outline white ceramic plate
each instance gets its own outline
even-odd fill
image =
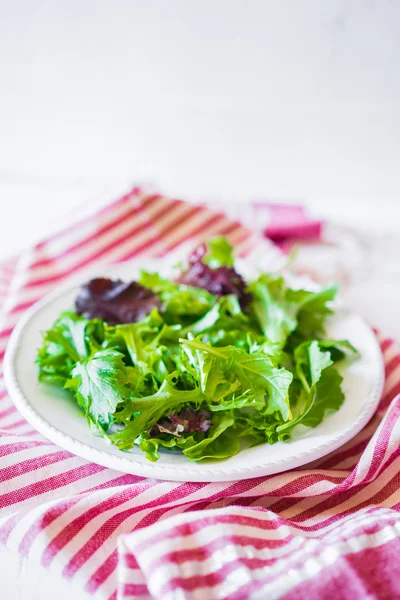
[[[271,446],[267,444],[244,450],[237,455],[224,461],[204,463],[193,463],[181,454],[165,451],[158,462],[150,463],[139,449],[122,452],[102,438],[92,435],[76,403],[67,393],[47,385],[38,383],[35,359],[37,349],[41,344],[41,332],[49,328],[60,312],[72,308],[79,284],[75,281],[49,295],[26,312],[11,336],[5,359],[5,374],[8,390],[18,410],[38,431],[53,442],[75,454],[98,464],[124,472],[146,477],[180,481],[228,481],[277,473],[298,467],[320,458],[341,446],[359,432],[366,424],[374,413],[382,392],[384,377],[383,361],[379,346],[371,329],[360,316],[339,309],[337,315],[328,322],[328,337],[340,339],[346,338],[357,347],[361,354],[361,358],[345,369],[343,386],[346,399],[340,410],[328,417],[314,429],[298,427],[294,430],[292,440]],[[133,279],[139,267],[157,271],[161,264],[142,260],[140,265],[132,262],[91,272],[89,276],[100,275]],[[242,263],[240,270],[248,275],[253,268]]]

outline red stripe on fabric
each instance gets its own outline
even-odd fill
[[[137,482],[145,482],[148,480],[131,475],[124,475],[98,485],[78,494],[78,495],[67,500],[57,503],[57,505],[49,509],[40,517],[39,521],[31,525],[31,526],[24,536],[20,543],[19,550],[24,556],[28,556],[31,547],[38,534],[55,520],[80,501],[86,494],[86,496],[94,491],[97,491],[119,485],[134,484]]]
[[[70,560],[63,571],[63,575],[70,579],[88,559],[121,524],[135,512],[138,512],[144,509],[150,509],[159,505],[163,502],[167,504],[172,501],[179,500],[193,493],[197,488],[194,484],[186,483],[178,486],[178,487],[156,499],[134,508],[134,511],[130,508],[112,516],[106,521],[102,525],[84,545],[79,550]],[[47,560],[53,558],[48,555]]]
[[[183,538],[195,534],[202,529],[210,525],[231,524],[256,527],[265,530],[276,530],[287,523],[277,515],[274,520],[260,519],[254,513],[260,512],[265,513],[266,509],[254,509],[248,509],[248,515],[238,514],[221,514],[202,516],[200,511],[198,519],[176,525],[171,529],[157,532],[154,536],[147,539],[135,546],[135,552],[138,555],[152,545],[168,539],[181,537]]]
[[[225,582],[229,575],[238,569],[245,567],[250,571],[275,564],[282,560],[282,556],[276,557],[271,556],[265,559],[261,559],[257,557],[241,557],[225,564],[216,571],[210,572],[206,574],[197,574],[186,578],[182,577],[171,578],[162,589],[161,596],[175,589],[190,591],[203,587],[213,587]],[[267,583],[275,578],[278,574],[274,573],[273,575],[268,575],[264,578],[255,580],[246,584],[233,593],[229,595],[229,599],[236,598],[237,600],[247,598],[250,591],[252,593],[261,588]],[[287,560],[285,564],[286,569],[292,569],[302,566],[305,560],[317,556],[321,550],[319,545],[317,549],[305,550],[301,557],[290,563],[290,553],[286,554]],[[355,537],[361,533],[368,533],[372,534],[376,533],[383,528],[376,524],[368,529],[362,527],[358,529],[357,533],[353,532],[349,535],[343,536],[342,540],[347,541]],[[162,564],[165,566],[172,562],[181,564],[169,554],[163,557],[150,566],[150,575],[156,575],[156,568]],[[198,554],[198,559],[202,562],[208,559],[212,558],[211,543],[204,546],[200,547],[201,553]],[[294,538],[291,536],[286,538],[285,543]],[[300,543],[306,543],[308,538],[303,538]],[[225,545],[230,542],[230,537],[228,536]],[[299,546],[296,549],[298,555]],[[192,561],[197,559],[191,557]],[[184,555],[182,561],[185,562]],[[199,570],[204,572],[204,568]],[[279,574],[283,574],[281,569]],[[325,549],[326,545],[321,547]]]
[[[107,233],[113,230],[142,212],[142,205],[141,203],[137,205],[132,204],[130,210],[122,215],[119,216],[102,225],[91,234],[72,244],[65,250],[61,253],[53,256],[35,261],[35,263],[31,268],[33,270],[47,266],[74,253],[91,242],[100,238]]]
[[[3,434],[12,436],[14,437],[29,438],[33,436],[40,436],[40,435],[37,430],[36,430],[32,428],[27,428],[29,429],[21,429],[20,428],[18,432],[12,431],[11,433],[2,431]],[[18,426],[22,428],[22,425]]]
[[[282,596],[282,600],[298,600],[307,598],[311,600],[350,598],[354,600],[363,600],[367,598],[394,599],[398,597],[399,589],[398,573],[400,572],[400,541],[396,539],[376,548],[370,548],[342,556],[335,562],[335,566],[322,569],[317,575],[301,583]]]
[[[143,584],[133,584],[124,584],[120,585],[118,589],[118,593],[121,599],[127,597],[131,597],[135,599],[139,596],[144,595],[149,595],[149,592],[147,586]]]
[[[118,247],[141,231],[146,226],[142,223],[134,223],[130,230],[107,244],[76,264],[58,273],[42,278],[33,279],[25,284],[25,289],[35,286],[39,286],[60,281],[61,279],[70,275],[91,263],[99,259],[112,250]],[[162,209],[161,215],[171,209],[171,204]],[[149,217],[148,225],[154,228],[155,216],[152,222]],[[140,208],[140,212],[146,214],[142,206]],[[13,311],[14,313],[19,309],[16,307]]]
[[[42,563],[45,567],[49,565],[59,550],[65,546],[80,530],[84,525],[106,510],[113,508],[131,499],[157,484],[148,482],[148,480],[143,480],[143,484],[134,489],[127,488],[113,495],[109,498],[90,508],[71,521],[53,538],[44,551],[42,557]],[[70,508],[75,505],[78,500],[82,500],[83,495],[88,495],[90,491],[81,492],[81,495],[51,509],[43,518],[46,526],[54,520],[64,514]],[[35,537],[42,529],[40,522],[39,525],[33,525],[29,534],[30,539]],[[31,544],[33,540],[29,542]]]
[[[9,327],[9,328],[1,330],[0,333],[0,337],[1,339],[6,338],[8,338],[11,334],[14,328],[15,327]]]
[[[148,479],[138,476],[136,476],[129,474],[118,476],[107,481],[90,488],[84,492],[81,492],[86,494],[91,492],[98,491],[110,488],[119,487],[130,485],[134,485],[138,483],[145,483]]]
[[[273,550],[286,546],[295,536],[291,535],[287,535],[278,539],[265,539],[241,535],[230,534],[228,533],[217,539],[194,548],[184,548],[169,553],[160,557],[151,563],[150,569],[153,573],[159,566],[165,566],[169,563],[180,565],[191,561],[202,562],[212,557],[213,553],[218,550],[225,548],[229,545],[244,547],[250,546],[256,550],[264,550],[268,549]],[[238,562],[244,564],[250,568],[258,568],[276,562],[278,559],[274,556],[264,560],[256,556],[248,558],[241,557]]]
[[[397,367],[400,365],[400,353],[399,355],[395,355],[389,362],[385,364],[385,368],[386,376],[389,376],[395,369]]]
[[[217,571],[194,575],[190,576],[186,578],[182,577],[174,577],[168,580],[162,589],[160,596],[161,598],[169,593],[177,592],[183,593],[185,598],[185,592],[193,592],[199,588],[212,588],[220,584],[224,583],[231,573],[237,570],[241,565],[240,561],[236,560],[223,566]],[[226,600],[236,598],[236,594],[234,593],[227,596],[221,596]],[[244,600],[250,597],[242,595],[237,597],[237,599]]]
[[[268,498],[262,494],[258,496],[247,497],[241,498],[235,498],[229,501],[224,501],[224,507],[242,508],[242,507],[246,508],[251,507],[258,509],[260,508],[264,510],[266,507],[269,511],[269,507],[263,506],[259,504],[260,499],[266,500],[264,499]],[[215,507],[215,505],[211,504],[209,506],[211,509]]]
[[[38,299],[38,297],[19,303],[18,304],[13,306],[9,313],[10,314],[16,314],[20,312],[24,312],[32,306]]]
[[[8,397],[8,390],[6,389],[4,389],[0,391],[0,400],[5,398]],[[3,378],[2,374],[1,376],[0,374],[0,380],[4,379]]]
[[[28,557],[32,545],[38,534],[49,526],[56,519],[82,500],[82,496],[79,495],[68,499],[59,501],[56,506],[47,509],[43,515],[34,523],[30,527],[24,535],[20,542],[18,550],[23,556]]]
[[[253,479],[249,480],[241,481],[229,484],[218,492],[210,496],[207,500],[207,504],[219,501],[231,495],[235,495],[238,493],[244,493],[253,489],[259,485],[259,479]],[[149,514],[144,516],[137,524],[135,529],[140,529],[158,522],[165,514],[167,509],[164,507],[154,511]],[[202,506],[203,500],[190,502],[187,510],[193,511],[201,509],[191,507],[196,506],[198,505]]]
[[[186,213],[177,219],[172,223],[170,223],[165,226],[160,228],[159,230],[161,234],[160,237],[165,237],[177,228],[190,221],[195,217],[202,213],[209,212],[198,206],[192,206],[190,212]],[[157,221],[155,221],[154,225],[157,229]]]
[[[341,484],[346,478],[344,477],[334,477],[327,475],[322,479],[321,475],[316,475],[308,474],[306,475],[297,477],[295,480],[276,488],[267,494],[268,497],[272,497],[282,495],[280,494],[289,496],[295,493],[298,493],[305,490],[313,485],[322,481],[327,481],[331,483]],[[266,481],[277,480],[278,482],[281,477],[279,474],[264,478],[256,478],[248,481],[253,481],[253,487],[256,487]],[[222,494],[214,497],[210,497],[205,503],[205,506],[224,497],[229,496],[224,491]],[[295,499],[298,501],[302,500],[302,497]]]
[[[230,600],[241,600],[246,597],[250,596],[254,594],[269,582],[272,582],[275,576],[268,575],[261,579],[251,581],[243,586],[230,596]],[[290,564],[290,569],[301,568],[304,562],[304,556],[299,558]],[[317,557],[321,549],[319,546],[315,551],[310,553],[312,557]],[[356,554],[349,547],[347,552],[341,556],[347,556],[350,554]],[[397,542],[396,547],[400,547],[400,540],[391,540]],[[337,564],[337,560],[336,560],[331,568],[331,569],[335,568]],[[345,542],[353,536],[345,536]],[[377,549],[366,549],[369,550],[379,550]],[[336,594],[334,598],[337,598]]]
[[[167,252],[173,251],[179,244],[183,243],[192,237],[200,236],[204,231],[204,234],[208,234],[207,230],[210,226],[214,230],[215,220],[210,219],[205,225],[194,232],[190,234],[188,238],[172,244],[167,246]],[[238,223],[231,223],[224,227],[219,228],[219,231],[213,231],[213,235],[232,235],[235,231],[244,228]],[[222,217],[224,215],[218,215]]]
[[[0,420],[10,415],[15,412],[16,412],[16,409],[14,405],[11,405],[11,406],[4,410],[0,412]]]
[[[5,482],[31,471],[40,469],[45,467],[68,459],[72,456],[69,452],[63,451],[59,451],[47,455],[25,460],[21,462],[11,465],[0,470],[0,482]]]
[[[18,503],[31,498],[39,496],[51,490],[58,489],[84,478],[94,474],[105,469],[105,467],[89,463],[57,475],[44,479],[10,492],[0,495],[0,508]]]
[[[193,504],[191,503],[182,510],[182,514],[185,513],[189,512],[189,513],[206,510],[208,508],[212,507],[215,502],[219,502],[221,500],[219,499],[215,501],[205,500],[200,501]]]
[[[398,487],[400,479],[400,475],[396,475],[375,495],[359,503],[343,513],[339,515],[333,515],[315,525],[305,526],[300,523],[306,519],[303,515],[312,511],[316,514],[322,512],[331,507],[326,506],[321,510],[321,503],[316,507],[308,509],[299,515],[288,520],[285,520],[279,517],[273,521],[265,521],[261,520],[256,517],[246,517],[234,515],[216,515],[216,517],[208,517],[202,519],[199,515],[199,520],[188,523],[176,525],[172,530],[162,532],[158,532],[156,536],[141,543],[135,549],[137,554],[149,547],[152,543],[156,543],[164,539],[181,537],[195,533],[208,525],[226,523],[250,525],[264,529],[276,529],[283,525],[289,525],[303,531],[317,531],[336,521],[340,522],[341,517],[376,503],[385,501]],[[338,503],[340,505],[352,495],[352,491]],[[313,514],[307,514],[307,519],[315,515]],[[332,496],[333,501],[336,496]]]
[[[130,259],[142,253],[153,245],[163,242],[163,239],[167,233],[171,226],[161,227],[157,228],[156,222],[154,222],[154,229],[156,229],[156,233],[149,239],[137,247],[120,257],[118,262],[122,262]],[[183,216],[181,219],[174,221],[173,229],[183,224],[201,211],[202,207],[193,207],[190,213]],[[192,232],[187,236],[183,234],[174,245],[167,246],[169,251],[173,249],[173,247],[177,246],[186,241],[192,238],[194,234]],[[201,231],[205,225],[202,225],[197,229]],[[204,208],[202,212],[206,212]]]
[[[243,227],[241,224],[234,222],[229,223],[223,227],[219,227],[217,231],[214,231],[214,227],[216,222],[216,216],[208,220],[201,226],[197,229],[192,232],[184,239],[167,246],[167,253],[174,250],[176,247],[190,239],[193,238],[204,235],[208,235],[208,229],[212,227],[213,231],[213,235],[227,235],[225,236],[233,235],[234,232],[243,229]],[[218,213],[217,218],[222,222],[226,216]]]
[[[41,446],[54,446],[51,442],[33,441],[22,441],[18,442],[0,445],[0,457],[9,455],[10,454],[19,452],[27,449],[34,448]]]
[[[324,473],[323,479],[320,474],[313,475],[312,473],[300,476],[294,480],[275,489],[267,495],[273,496],[298,494],[311,486],[322,481],[332,483],[338,486],[343,484],[347,480],[346,476],[332,476]],[[276,476],[277,480],[280,476]]]
[[[210,507],[217,502],[224,500],[228,494],[226,488],[218,493],[213,495],[206,501],[195,501],[183,504],[182,506],[187,505],[181,512],[191,512],[191,513]],[[143,519],[136,524],[135,530],[143,528],[154,524],[164,517],[167,517],[169,510],[174,510],[174,506],[169,507],[164,507],[153,511],[147,515],[144,516]],[[231,500],[241,506],[247,506],[253,500],[253,496],[249,498],[242,498]],[[242,492],[251,490],[259,484],[254,480],[247,480],[246,485],[246,490],[242,489]],[[238,485],[243,488],[243,482],[239,482],[238,484],[233,484],[233,487]],[[236,491],[230,490],[230,493],[236,493]],[[214,498],[215,502],[211,502],[212,498]],[[232,503],[228,503],[229,506]]]
[[[150,204],[155,200],[159,200],[164,198],[168,199],[159,194],[154,194],[152,195],[147,195],[142,198],[141,202],[143,207],[147,207]],[[173,202],[177,202],[182,203],[182,201],[167,198]]]
[[[118,562],[118,553],[116,549],[98,568],[95,572],[90,578],[85,586],[85,591],[93,595],[95,592],[106,580],[116,569]]]
[[[339,492],[334,494],[311,507],[306,509],[297,515],[291,518],[291,522],[298,525],[304,521],[308,520],[328,510],[338,509],[343,504],[353,497],[354,489],[350,489],[343,492]],[[378,494],[373,495],[366,500],[353,505],[352,511],[358,510],[365,506],[369,506],[381,492],[386,500],[388,489],[392,494],[393,481],[400,482],[400,477],[397,473],[384,487],[382,487]],[[333,516],[328,518],[316,526],[313,526],[313,530],[320,527],[325,526],[339,519],[340,515],[336,512]],[[400,447],[389,459],[385,465],[386,470],[394,460],[400,456]]]
[[[190,232],[188,235],[184,234],[174,242],[166,245],[162,253],[164,255],[172,251],[177,247],[200,235],[213,226],[213,230],[217,221],[226,218],[221,214],[215,214],[206,221]],[[122,261],[130,259],[144,251],[153,244],[163,240],[166,233],[162,232],[161,236],[147,242],[137,249],[125,255],[121,260]],[[219,233],[222,234],[229,230],[229,232],[233,228],[241,228],[241,225],[237,224],[229,224],[228,226],[220,229]],[[204,209],[204,212],[209,212]]]
[[[125,554],[120,554],[119,559],[124,567],[128,569],[132,569],[136,570],[139,569],[139,565],[134,555],[130,553],[123,553]]]
[[[341,518],[350,512],[354,512],[370,505],[374,500],[375,496],[372,496],[352,506],[351,511],[346,509],[339,513],[340,506],[349,500],[352,496],[351,490],[346,495],[344,494],[338,498],[334,495],[331,497],[332,505],[327,507],[325,505],[321,507],[322,502],[309,508],[295,516],[291,518],[290,522],[293,526],[300,527],[305,531],[314,531],[336,522],[339,522]],[[331,516],[322,521],[319,521],[318,524],[308,526],[300,525],[304,520],[308,520],[318,515],[326,510],[333,510],[337,511]],[[396,483],[392,484],[396,477],[395,475],[382,489],[381,501],[386,500],[396,489]],[[277,510],[273,504],[270,509]],[[284,508],[290,508],[288,501],[288,506]]]
[[[129,487],[126,488],[87,510],[83,513],[71,521],[53,538],[44,551],[41,559],[42,565],[48,567],[56,555],[80,530],[85,525],[90,521],[104,512],[117,507],[134,498],[143,492],[159,484],[152,483],[144,479],[144,483],[133,489]]]
[[[393,339],[391,338],[386,338],[388,339],[384,339],[380,344],[380,345],[382,352],[384,352],[391,346],[395,343]]]
[[[52,242],[61,238],[72,231],[76,231],[83,227],[85,227],[87,223],[91,223],[93,219],[97,219],[100,217],[106,217],[108,214],[113,212],[119,206],[129,201],[135,196],[139,195],[142,190],[138,187],[134,187],[131,191],[116,200],[109,203],[103,208],[99,209],[95,213],[77,220],[69,226],[39,242],[35,247],[39,249],[42,248],[50,242]]]
[[[391,433],[398,420],[400,410],[392,410],[389,414],[385,423],[378,435],[374,443],[374,450],[368,471],[363,481],[368,481],[380,465],[382,461],[389,444]]]
[[[95,232],[71,246],[61,254],[36,262],[32,265],[33,269],[49,265],[68,255],[73,254],[78,250],[86,246],[91,242],[102,238],[104,234],[116,229],[121,225],[131,220],[135,224],[137,215],[146,215],[146,209],[152,204],[156,202],[159,198],[158,196],[151,196],[146,203],[139,199],[140,204],[136,206],[132,206],[132,210],[100,228]],[[126,234],[122,235],[118,238],[117,245],[132,236],[132,237],[141,231],[146,225],[142,223],[137,225]],[[165,215],[173,208],[182,203],[179,201],[171,200],[168,205],[157,212],[154,218],[159,219]],[[148,220],[147,225],[153,225],[151,216],[148,216]]]
[[[106,255],[107,253],[116,248],[139,232],[144,226],[143,224],[137,225],[135,224],[127,233],[108,243],[104,246],[77,263],[66,269],[52,275],[49,275],[41,278],[33,279],[25,284],[24,288],[27,289],[38,286],[46,285],[50,283],[56,283],[77,271]],[[20,306],[24,307],[24,303],[13,308],[12,312],[14,313],[21,310]]]
[[[0,542],[4,544],[6,543],[9,536],[18,521],[19,515],[14,515],[10,517],[1,525],[0,526]]]
[[[327,460],[323,461],[318,465],[318,469],[333,469],[337,465],[347,459],[358,455],[360,457],[363,452],[369,443],[371,438],[368,438],[352,446],[348,449],[342,452],[335,453],[333,456],[328,456]]]
[[[21,426],[22,425],[28,425],[28,423],[25,419],[21,419],[11,424],[7,425],[0,426],[0,431],[7,431],[12,430]]]
[[[399,396],[400,392],[400,381],[399,381],[385,394],[384,395],[379,405],[379,409],[387,408],[391,403],[396,396]]]

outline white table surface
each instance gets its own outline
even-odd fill
[[[94,0],[61,2],[17,0],[0,4],[0,258],[11,254],[74,218],[78,208],[97,205],[136,182],[152,182],[163,192],[183,197],[233,199],[241,203],[256,198],[304,202],[313,213],[370,229],[379,234],[400,229],[400,36],[400,3],[389,0],[372,1],[268,0],[151,0]],[[72,597],[71,586],[11,553],[0,548],[0,597],[6,600],[62,600]],[[373,279],[359,283],[348,292],[348,302],[387,332],[400,338],[400,320],[396,317],[400,298],[399,273],[377,269]],[[88,598],[84,592],[73,590],[74,600]]]

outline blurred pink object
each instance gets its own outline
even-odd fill
[[[310,218],[307,214],[303,206],[297,205],[275,204],[263,202],[254,202],[253,207],[257,220],[266,224],[263,230],[265,236],[269,238],[279,245],[286,249],[288,242],[299,241],[317,241],[321,240],[322,225],[321,221]]]

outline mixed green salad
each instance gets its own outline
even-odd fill
[[[356,358],[357,352],[348,341],[327,339],[324,334],[324,323],[332,311],[332,303],[337,292],[336,285],[316,291],[290,288],[281,274],[269,273],[247,282],[235,269],[233,250],[225,238],[214,238],[195,249],[185,265],[181,265],[173,279],[165,279],[158,274],[142,271],[137,281],[125,282],[102,278],[93,279],[81,287],[75,302],[75,311],[64,312],[44,335],[37,357],[40,381],[67,389],[75,398],[93,431],[103,436],[123,451],[138,445],[150,461],[158,460],[160,448],[178,449],[190,460],[225,459],[238,453],[242,447],[287,441],[296,425],[315,427],[330,413],[339,409],[344,399],[337,363],[345,358]]]

